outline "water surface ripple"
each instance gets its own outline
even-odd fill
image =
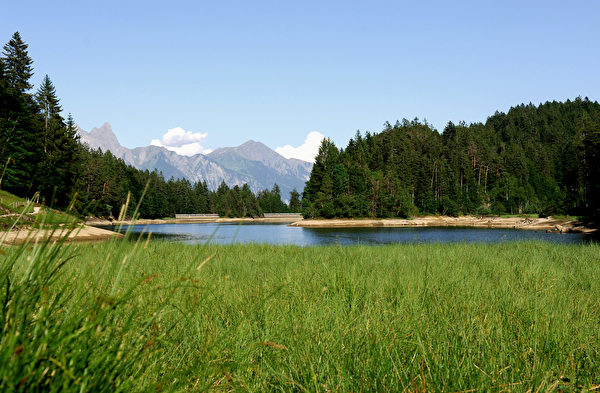
[[[152,232],[152,239],[159,239],[163,241],[176,241],[193,244],[202,244],[209,242],[221,244],[245,243],[289,244],[301,246],[328,245],[334,244],[343,245],[363,244],[374,245],[405,243],[474,243],[478,242],[489,243],[538,240],[561,244],[584,244],[598,241],[597,237],[583,234],[569,233],[564,234],[530,230],[497,228],[449,227],[438,227],[386,228],[378,227],[356,228],[313,228],[291,227],[286,223],[193,223],[189,224],[154,224],[133,226],[132,232],[136,234]],[[126,231],[128,227],[124,225],[122,232]]]

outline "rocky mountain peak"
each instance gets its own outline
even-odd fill
[[[199,154],[191,157],[181,156],[163,147],[154,146],[142,147],[131,149],[121,146],[109,123],[105,123],[99,128],[93,128],[89,133],[77,127],[82,143],[86,143],[93,149],[101,148],[103,152],[110,150],[113,155],[123,159],[127,163],[139,169],[157,170],[162,172],[165,178],[186,178],[192,182],[201,181],[206,181],[210,188],[216,189],[224,179],[229,186],[240,185],[247,182],[254,191],[266,189],[271,189],[274,183],[278,184],[285,199],[293,187],[302,192],[305,182],[309,177],[312,167],[311,163],[295,159],[287,159],[260,142],[250,140],[239,146],[219,148],[207,155]]]
[[[106,121],[100,128],[94,127],[89,133],[83,130],[78,125],[77,128],[82,141],[86,143],[93,149],[100,148],[104,151],[110,150],[115,155],[119,154],[121,149],[123,149],[114,133],[110,124]]]

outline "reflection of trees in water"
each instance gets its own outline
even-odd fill
[[[358,245],[424,244],[431,243],[490,243],[520,241],[544,241],[562,244],[586,244],[592,242],[600,242],[600,237],[573,233],[568,234],[550,233],[539,231],[497,228],[443,227],[401,228],[311,228],[289,227],[285,224],[276,224],[262,223],[260,224],[171,224],[146,226],[140,225],[134,229],[130,241],[138,241],[141,232],[145,229],[140,241],[145,242],[151,230],[150,241],[180,242],[194,244],[203,244],[207,242],[218,244],[245,243],[291,244],[302,246],[325,245],[339,246]]]

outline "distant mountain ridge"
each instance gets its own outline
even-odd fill
[[[260,142],[250,140],[240,146],[219,148],[207,155],[198,154],[190,157],[180,155],[163,147],[155,146],[140,147],[131,149],[121,146],[109,123],[105,123],[99,128],[94,127],[89,133],[78,127],[78,132],[82,142],[94,149],[99,148],[103,151],[110,151],[116,157],[121,158],[127,163],[139,169],[152,171],[155,169],[163,173],[165,179],[173,178],[186,178],[192,182],[205,181],[210,189],[217,189],[223,180],[230,187],[247,183],[254,192],[266,189],[271,189],[276,182],[281,190],[282,199],[289,199],[289,192],[295,187],[301,193],[310,175],[312,163],[296,159],[287,159]]]

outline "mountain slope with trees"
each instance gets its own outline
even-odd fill
[[[425,122],[404,120],[393,125],[386,123],[379,134],[357,132],[345,148],[340,149],[327,139],[323,141],[304,192],[303,203],[305,217],[406,217],[416,213],[442,214],[454,216],[462,214],[571,214],[596,216],[599,210],[600,185],[599,156],[600,105],[586,98],[563,102],[547,102],[538,106],[524,104],[511,108],[507,113],[497,112],[484,123],[448,123],[441,134]]]
[[[58,205],[67,204],[76,176],[79,144],[75,135],[75,127],[71,116],[65,119],[53,84],[47,74],[35,94],[29,92],[32,87],[29,80],[33,74],[32,60],[27,51],[27,45],[21,38],[17,31],[8,43],[4,46],[0,60],[0,162],[5,167],[0,186],[21,195],[25,195],[32,189],[38,190],[50,200],[55,199]]]
[[[72,116],[63,117],[60,101],[50,77],[46,75],[36,92],[32,95],[30,79],[33,74],[33,62],[27,51],[28,47],[17,31],[4,47],[0,59],[0,166],[0,189],[25,197],[33,197],[37,192],[46,204],[64,209],[71,204],[76,212],[85,215],[91,213],[102,216],[117,217],[123,204],[129,200],[134,205],[141,201],[140,212],[142,217],[153,218],[173,216],[177,213],[217,213],[223,216],[259,216],[266,212],[289,212],[290,208],[283,202],[279,186],[275,183],[271,190],[265,189],[256,194],[245,184],[231,188],[225,182],[211,190],[205,180],[192,183],[183,177],[165,179],[161,171],[137,169],[109,151],[104,152],[81,143]],[[153,166],[171,168],[172,164],[167,157],[159,157]],[[301,211],[296,188],[290,190],[290,200],[296,199],[292,205],[296,211]],[[117,148],[118,142],[114,137],[113,146]]]
[[[205,180],[192,182],[182,177],[166,179],[159,170],[137,169],[111,153],[89,148],[80,142],[72,115],[65,116],[50,76],[46,75],[36,91],[32,93],[33,62],[27,51],[27,45],[17,31],[4,47],[0,59],[0,188],[24,197],[39,193],[46,203],[58,207],[65,207],[75,200],[74,208],[83,215],[92,211],[101,216],[117,216],[129,194],[132,204],[142,200],[140,211],[143,217],[152,218],[171,216],[177,213],[215,213],[232,216],[256,216],[266,212],[302,211],[306,217],[406,217],[420,213],[453,215],[466,214],[567,214],[597,216],[600,212],[600,105],[586,98],[533,105],[518,105],[505,113],[497,112],[484,123],[449,123],[440,134],[428,124],[418,120],[387,123],[379,134],[357,132],[345,148],[338,148],[328,138],[323,141],[300,200],[298,189],[291,189],[289,206],[283,203],[279,185],[254,193],[249,183],[229,187],[225,182],[210,187]],[[253,172],[271,164],[272,157],[257,161],[251,169],[241,159],[253,158],[257,148],[255,142],[245,146],[215,151],[213,156],[237,171]],[[303,168],[288,163],[283,177],[297,175]],[[174,165],[165,158],[154,166],[167,168]]]
[[[255,194],[278,183],[284,197],[289,194],[294,188],[301,189],[308,178],[313,164],[295,159],[287,159],[259,142],[249,141],[240,146],[220,148],[209,154],[196,154],[192,156],[183,156],[164,147],[155,146],[139,147],[131,149],[121,146],[109,123],[105,123],[99,128],[93,128],[89,133],[78,127],[78,133],[82,143],[87,143],[90,147],[95,149],[110,150],[113,155],[124,160],[128,164],[142,170],[147,169],[151,171],[155,169],[164,174],[165,178],[185,178],[192,182],[205,181],[211,190],[216,190],[223,180],[230,185],[239,185],[248,184]]]

